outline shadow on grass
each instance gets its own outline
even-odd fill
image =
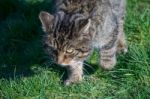
[[[42,64],[45,59],[45,56],[42,48],[42,44],[41,41],[43,33],[41,27],[38,17],[39,12],[42,10],[52,12],[53,1],[49,0],[42,0],[44,1],[36,0],[0,0],[0,78],[12,78],[15,76],[29,76],[34,74],[32,70],[31,71],[31,66],[35,65],[36,64]]]
[[[48,11],[53,13],[55,11],[53,10],[52,10],[54,3],[55,0],[5,0],[0,0],[0,78],[4,78],[7,79],[16,77],[20,76],[21,77],[25,76],[30,76],[34,74],[34,71],[31,70],[31,67],[36,65],[37,63],[39,67],[44,65],[43,64],[47,58],[46,58],[43,50],[41,41],[43,33],[41,27],[38,17],[39,12],[43,10]],[[47,66],[54,69],[53,70],[57,72],[59,71],[61,75],[64,70],[65,72],[65,69],[55,65],[51,66]],[[89,74],[93,72],[88,66],[84,67],[87,68],[86,70]],[[62,79],[66,78],[66,72],[64,78]]]

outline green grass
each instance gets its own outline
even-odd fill
[[[84,99],[90,98],[97,99],[150,99],[150,0],[128,0],[126,19],[125,27],[125,31],[127,36],[129,51],[126,55],[122,55],[118,56],[118,64],[113,70],[109,71],[105,71],[98,68],[98,64],[97,60],[98,56],[96,50],[92,55],[88,63],[91,64],[91,67],[85,67],[85,76],[83,82],[67,87],[62,84],[62,79],[65,74],[65,70],[54,65],[50,67],[46,64],[43,63],[47,58],[42,49],[41,44],[41,35],[43,34],[40,23],[38,17],[38,13],[42,10],[51,11],[52,6],[52,2],[49,0],[1,0],[0,3],[0,99],[49,99],[53,98],[60,99],[64,98],[67,99],[75,99],[79,98]]]

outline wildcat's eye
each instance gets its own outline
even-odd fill
[[[74,49],[72,48],[68,49],[65,51],[68,53],[73,53],[74,51]]]

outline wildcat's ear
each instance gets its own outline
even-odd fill
[[[85,39],[89,39],[90,40],[94,38],[92,37],[94,37],[96,32],[91,29],[90,30],[91,23],[91,19],[87,19],[85,20],[81,20],[79,23],[79,37],[80,35],[79,39],[81,40]]]
[[[87,23],[84,27],[83,29],[83,33],[85,33],[89,32],[89,29],[91,25],[91,19],[88,19]]]
[[[43,30],[46,32],[48,32],[51,26],[54,19],[54,16],[48,13],[49,12],[41,11],[39,15],[39,18],[42,24]]]
[[[88,32],[91,25],[91,19],[82,19],[84,20],[80,20],[78,23],[79,30],[83,33],[87,33]]]

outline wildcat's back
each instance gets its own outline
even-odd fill
[[[104,43],[107,42],[106,39],[109,41],[110,40],[112,39],[109,38],[112,33],[112,32],[114,29],[118,30],[119,28],[119,24],[123,24],[123,22],[125,11],[125,0],[57,0],[57,11],[61,10],[67,13],[73,13],[74,15],[76,14],[80,14],[84,15],[84,17],[92,19],[91,27],[95,29],[97,34],[95,39],[100,39],[100,42],[102,43],[97,44],[93,44],[95,45],[99,45],[100,47],[104,46]],[[92,25],[93,25],[95,26],[92,27]]]
[[[47,45],[46,49],[49,51],[50,48],[53,48],[57,53],[56,58],[57,56],[58,63],[64,65],[70,66],[67,68],[69,72],[69,77],[66,81],[65,83],[68,84],[80,81],[82,78],[82,70],[83,62],[90,54],[94,46],[100,49],[99,51],[100,57],[100,65],[105,69],[112,69],[116,64],[116,53],[123,50],[125,52],[127,51],[126,46],[125,37],[123,29],[124,20],[125,8],[125,0],[56,0],[56,11],[55,15],[52,15],[46,12],[41,12],[39,16],[43,26],[44,31],[47,32],[45,40],[45,45]]]
[[[114,58],[116,58],[115,57],[114,52],[115,54],[117,50],[119,51],[124,50],[122,51],[126,51],[126,45],[123,28],[124,21],[125,9],[126,1],[124,0],[57,0],[59,1],[57,4],[57,9],[58,11],[61,10],[67,13],[71,13],[75,15],[77,14],[81,14],[84,15],[85,18],[90,18],[91,20],[91,22],[90,29],[94,36],[94,40],[93,38],[92,41],[93,45],[101,49],[100,53],[102,57],[101,58],[101,63],[107,63],[109,62],[104,62],[102,61],[103,59],[103,51],[109,51],[111,55],[110,56],[114,55]],[[101,64],[102,66],[107,69],[111,68],[115,65],[116,61],[114,59],[113,63],[107,64]],[[107,58],[105,56],[109,56],[107,55],[104,55],[105,58],[104,60],[109,60],[109,57]],[[102,65],[107,65],[105,66]],[[111,58],[112,60],[112,57]]]

